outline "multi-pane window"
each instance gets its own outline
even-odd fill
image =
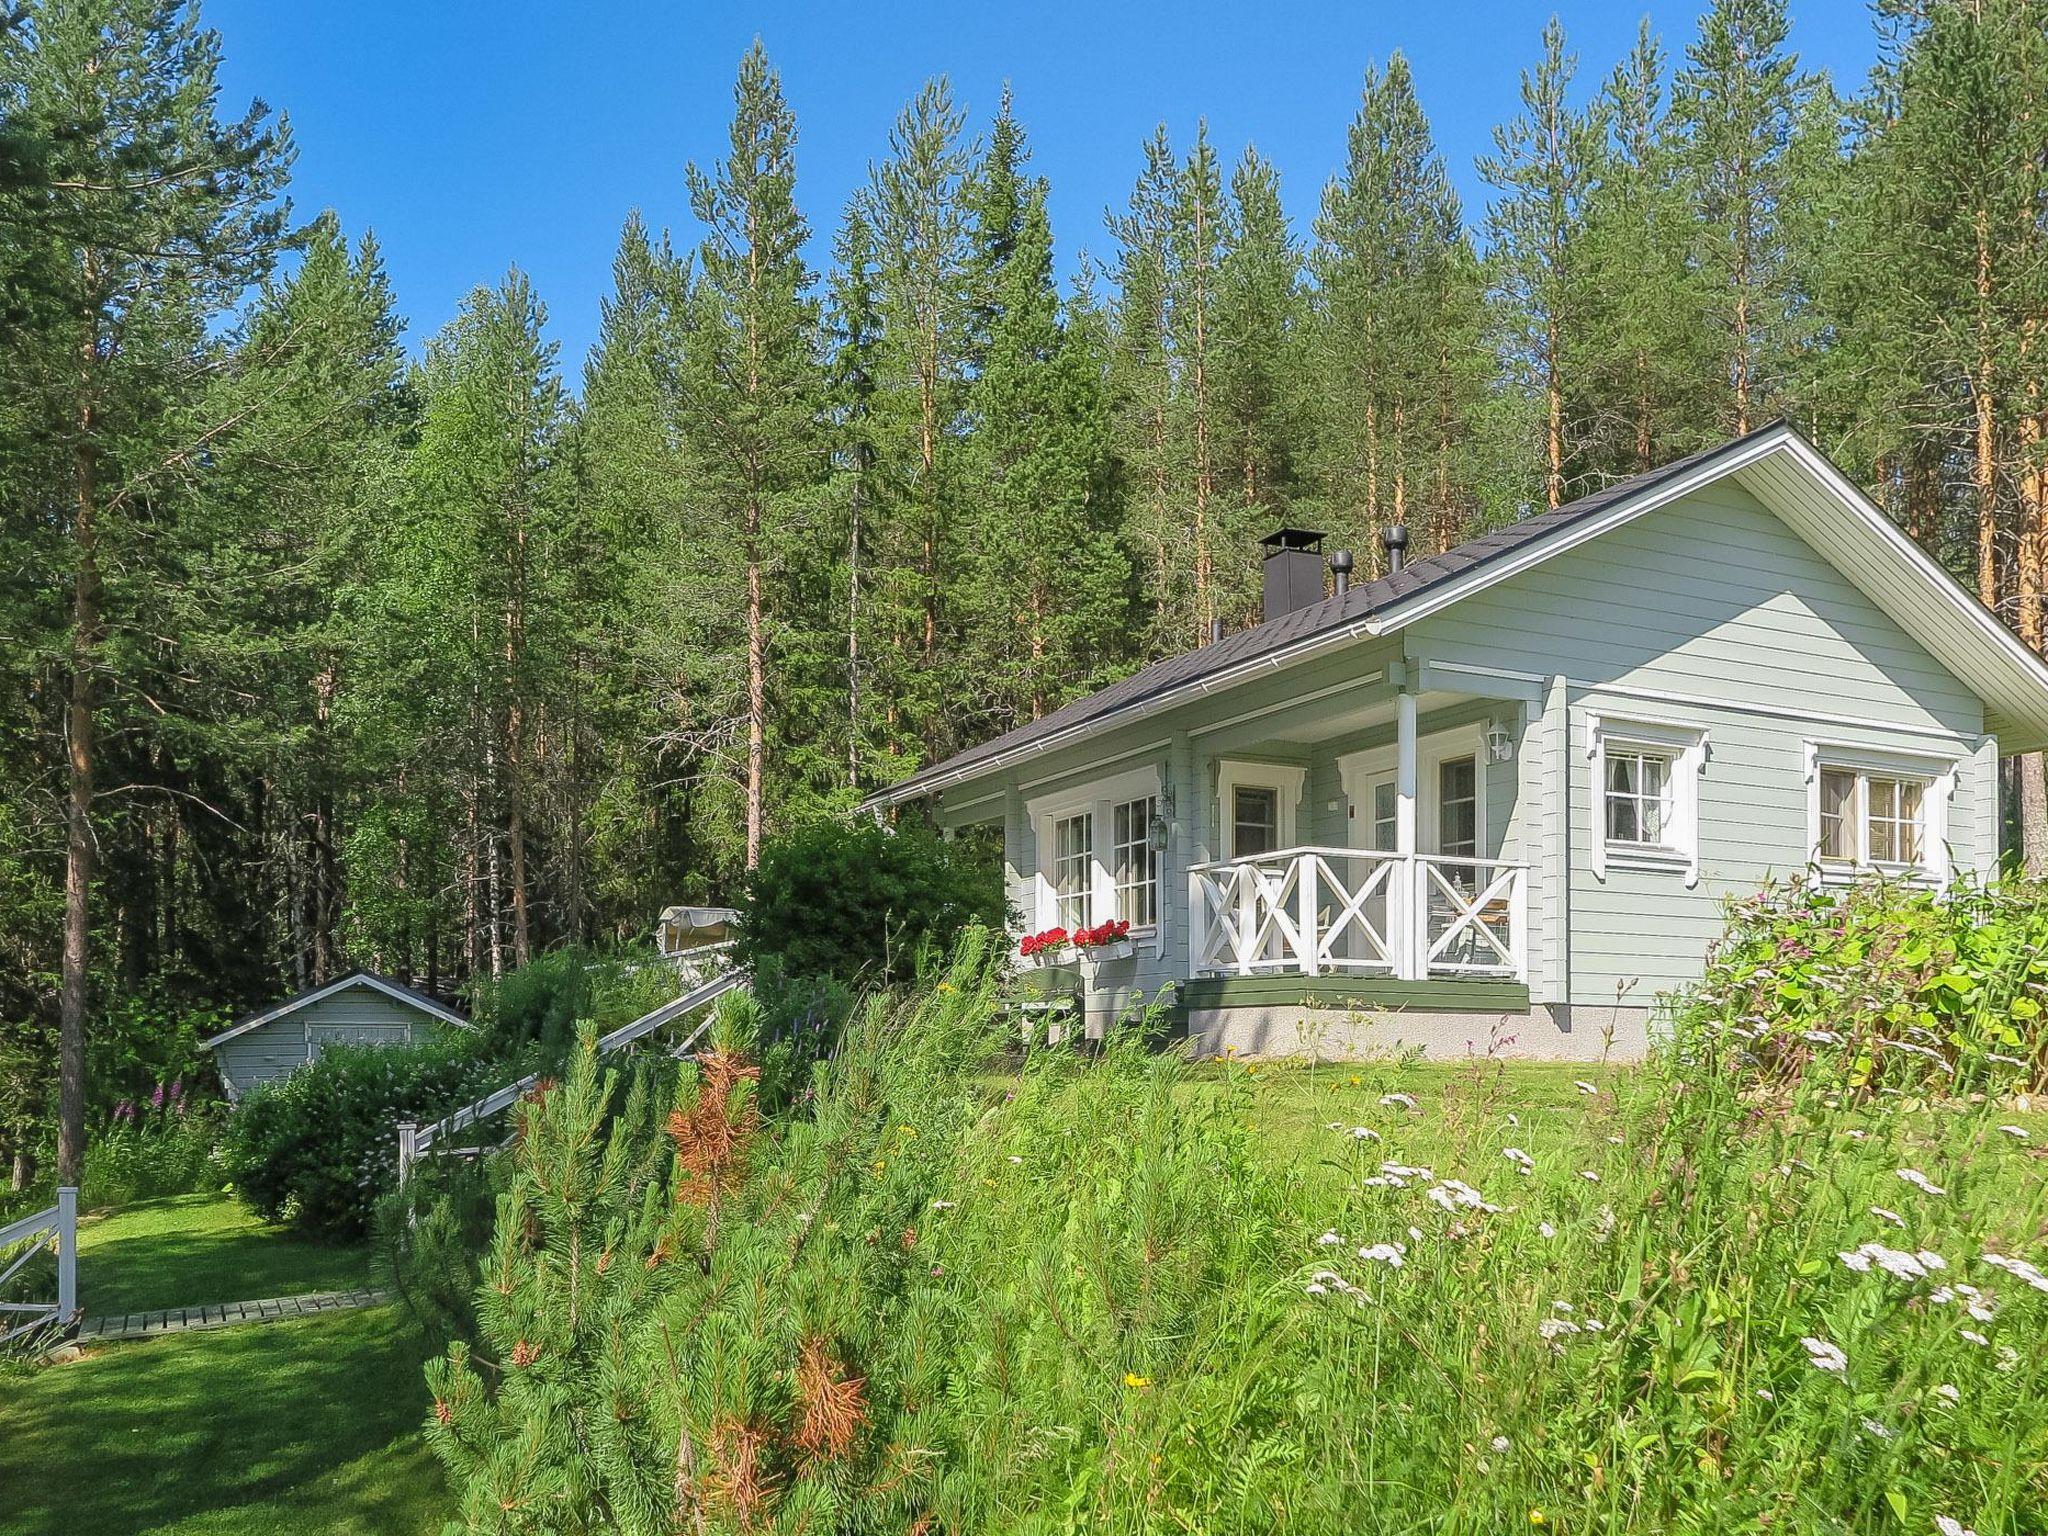
[[[1608,843],[1640,848],[1665,848],[1672,845],[1672,756],[1620,744],[1609,744],[1605,750],[1606,778],[1606,836]]]
[[[1055,924],[1072,931],[1089,925],[1092,866],[1092,813],[1084,812],[1057,820],[1053,827],[1052,876]]]
[[[1259,856],[1275,851],[1279,845],[1279,791],[1273,787],[1239,785],[1234,788],[1232,796],[1232,856],[1238,858]]]
[[[1151,833],[1157,799],[1147,796],[1114,805],[1112,812],[1112,868],[1115,897],[1115,917],[1139,929],[1156,923],[1158,910],[1158,860]]]
[[[1472,858],[1477,857],[1477,779],[1475,758],[1469,756],[1441,761],[1438,771],[1438,853],[1449,857]]]
[[[1823,768],[1819,775],[1819,818],[1816,858],[1822,866],[1848,868],[1870,865],[1916,866],[1924,863],[1924,827],[1925,781],[1914,778],[1842,768]]]
[[[1385,780],[1373,785],[1371,799],[1372,807],[1371,848],[1381,851],[1395,851],[1397,843],[1397,786],[1393,780]]]

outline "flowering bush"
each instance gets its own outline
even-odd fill
[[[1019,952],[1022,957],[1029,958],[1043,954],[1055,954],[1074,940],[1064,927],[1055,927],[1028,935],[1020,941]]]
[[[2048,1031],[2041,1023],[2048,992],[2048,887],[2015,880],[1979,885],[1962,883],[1945,893],[1878,880],[1838,888],[1795,879],[1733,906],[1729,929],[1714,948],[1703,982],[1681,1000],[1677,1015],[1682,1035],[1713,1029],[1740,1042],[1728,1063],[1753,1075],[1776,1081],[1817,1075],[1850,1092],[1922,1087],[1944,1092],[2048,1086]]]
[[[1080,947],[1101,947],[1121,941],[1128,937],[1131,927],[1129,921],[1112,919],[1078,931],[1073,936],[1075,944]]]

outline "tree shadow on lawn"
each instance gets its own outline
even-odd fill
[[[422,1348],[394,1308],[379,1309],[113,1346],[9,1384],[0,1402],[0,1478],[9,1536],[135,1536],[200,1512],[227,1510],[300,1488],[418,1431],[429,1401],[421,1370]],[[288,1522],[300,1532],[323,1528],[319,1518]]]
[[[272,1227],[223,1196],[183,1196],[138,1203],[81,1226],[79,1299],[90,1317],[361,1287],[370,1281],[369,1248],[328,1243]]]

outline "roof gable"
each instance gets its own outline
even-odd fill
[[[418,991],[369,971],[355,971],[323,986],[310,989],[263,1010],[239,1019],[226,1030],[199,1043],[199,1049],[209,1050],[251,1031],[286,1017],[308,1006],[352,988],[369,988],[402,1005],[456,1027],[473,1028],[469,1020],[449,1007]]]
[[[1933,655],[1970,683],[1986,705],[1986,726],[2009,752],[2048,748],[2048,667],[1789,425],[1774,423],[1727,443],[1692,455],[1405,566],[1400,570],[1201,648],[1169,657],[1055,712],[946,760],[870,797],[868,806],[892,804],[991,774],[1015,762],[1353,641],[1394,632],[1725,476],[1734,476]]]

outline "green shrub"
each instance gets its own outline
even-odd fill
[[[2041,1015],[2048,998],[2048,886],[2013,879],[1985,885],[1963,882],[1944,893],[1879,880],[1826,887],[1804,879],[1773,886],[1731,908],[1729,929],[1713,949],[1703,982],[1679,1000],[1677,1021],[1682,1034],[1710,1028],[1732,1032],[1745,1048],[1729,1061],[1766,1080],[1819,1075],[1843,1090],[2006,1091],[2048,1083],[2048,1032]]]
[[[487,1049],[508,1059],[526,1054],[552,1064],[565,1060],[581,1023],[594,1023],[600,1035],[632,1021],[676,995],[674,973],[647,954],[610,954],[579,945],[570,945],[544,954],[478,990],[475,1016],[484,1029]]]
[[[903,981],[915,973],[920,953],[931,947],[946,948],[969,923],[1001,928],[1005,916],[1001,865],[974,842],[947,843],[920,822],[887,829],[865,820],[816,820],[765,845],[759,867],[750,875],[735,946],[740,962],[753,968],[772,957],[789,977],[829,976],[848,984]]]
[[[222,1166],[241,1198],[263,1217],[327,1236],[357,1238],[368,1229],[377,1200],[396,1185],[396,1124],[402,1120],[429,1122],[504,1081],[508,1068],[477,1055],[472,1041],[450,1035],[405,1048],[335,1046],[285,1079],[257,1087],[234,1108],[224,1136]]]

